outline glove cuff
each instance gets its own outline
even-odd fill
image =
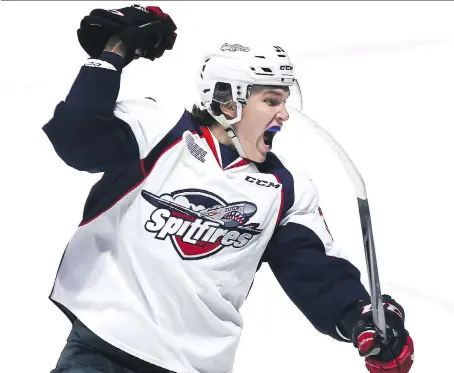
[[[113,52],[112,52],[105,51],[100,54],[99,59],[107,62],[113,65],[116,69],[116,70],[121,72],[124,66],[125,62],[124,58],[117,54]]]
[[[352,342],[353,330],[354,326],[362,319],[362,311],[361,307],[368,303],[364,301],[356,301],[347,308],[344,313],[337,327],[338,333],[342,336],[347,338]]]

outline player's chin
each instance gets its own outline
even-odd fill
[[[270,150],[262,141],[262,142],[258,144],[256,148],[251,151],[248,158],[252,161],[258,163],[262,163],[266,160],[267,154]]]

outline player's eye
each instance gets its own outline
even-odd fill
[[[280,102],[278,100],[270,98],[268,98],[264,100],[269,106],[276,106],[280,104]]]

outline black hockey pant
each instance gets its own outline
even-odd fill
[[[167,370],[143,361],[124,352],[107,343],[98,337],[80,322],[76,320],[68,337],[67,342],[61,354],[56,367],[51,373],[174,373]]]

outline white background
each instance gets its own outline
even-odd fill
[[[383,292],[393,295],[407,310],[407,326],[415,339],[416,359],[413,372],[451,371],[454,304],[452,284],[454,184],[453,175],[454,30],[452,26],[454,3],[450,2],[249,2],[156,2],[176,21],[179,35],[174,50],[155,62],[138,60],[124,70],[120,99],[153,95],[189,104],[196,99],[193,83],[204,47],[213,42],[247,43],[259,39],[284,47],[294,61],[304,94],[304,112],[327,128],[346,149],[362,173],[368,189]],[[1,129],[0,142],[2,179],[1,226],[2,238],[0,268],[1,303],[0,370],[4,372],[48,372],[55,364],[69,330],[69,322],[47,298],[65,245],[80,221],[84,201],[91,186],[100,176],[81,173],[67,167],[56,155],[41,128],[50,118],[57,103],[64,99],[86,56],[77,41],[76,32],[80,19],[95,7],[116,8],[127,2],[30,2],[2,3],[0,7],[0,89]],[[363,362],[351,345],[340,343],[318,333],[288,299],[265,265],[258,274],[253,289],[242,310],[245,326],[235,365],[235,373],[316,372],[364,372]],[[291,154],[310,174],[319,187],[322,206],[335,239],[344,247],[351,259],[363,272],[363,282],[367,284],[362,243],[354,191],[338,160],[312,132],[292,121],[276,139],[276,148]]]

